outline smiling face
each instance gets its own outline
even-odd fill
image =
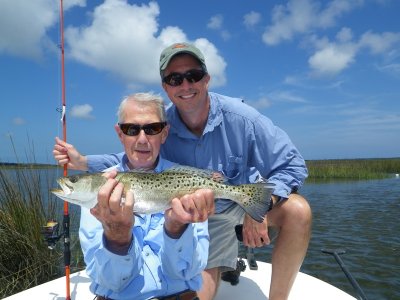
[[[209,74],[206,74],[199,82],[190,82],[186,79],[183,80],[182,84],[175,86],[168,85],[167,83],[163,82],[163,87],[169,98],[176,106],[183,118],[185,114],[204,114],[204,111],[208,116],[208,85],[210,78]],[[172,58],[164,72],[164,77],[174,73],[179,73],[183,74],[190,70],[196,69],[201,70],[200,62],[190,54],[180,54]]]
[[[132,169],[142,168],[149,169],[153,169],[156,165],[157,160],[160,150],[161,144],[165,143],[168,133],[168,126],[164,127],[160,133],[155,135],[146,135],[142,129],[139,134],[135,136],[130,136],[123,133],[118,125],[115,125],[115,129],[124,148],[129,161],[129,167]],[[123,116],[119,123],[131,123],[139,125],[145,125],[162,121],[160,115],[157,105],[153,103],[146,103],[138,102],[132,99],[125,104],[123,112]]]

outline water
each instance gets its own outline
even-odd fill
[[[308,183],[302,188],[301,192],[309,201],[313,211],[313,225],[312,236],[307,254],[301,271],[330,283],[356,297],[354,290],[332,255],[321,253],[322,248],[337,250],[342,249],[346,251],[341,257],[347,268],[362,288],[368,299],[400,299],[400,181],[397,177],[392,179],[348,182],[314,183]],[[256,258],[265,261],[270,261],[271,253],[271,246],[256,252]]]

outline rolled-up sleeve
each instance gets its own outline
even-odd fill
[[[107,289],[117,292],[122,290],[138,275],[143,264],[141,253],[141,248],[136,239],[133,239],[132,244],[127,255],[118,255],[111,252],[106,248],[104,239],[102,226],[100,222],[90,214],[89,210],[82,208],[81,215],[81,224],[79,232],[81,245],[86,265],[86,270],[89,277],[97,284]]]
[[[251,132],[250,142],[251,151],[248,152],[253,154],[250,158],[250,163],[257,168],[264,178],[268,178],[268,182],[275,184],[274,190],[274,194],[282,197],[287,198],[290,193],[299,189],[303,184],[308,175],[308,173],[304,159],[287,134],[283,130],[276,126],[268,119],[260,114],[258,121]]]
[[[87,161],[88,172],[99,172],[116,165],[120,163],[124,154],[124,152],[120,152],[120,153],[113,154],[91,155],[86,155]]]

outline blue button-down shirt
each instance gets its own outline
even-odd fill
[[[207,222],[190,224],[179,239],[173,239],[168,236],[163,229],[164,219],[163,213],[135,216],[135,221],[132,232],[133,236],[133,241],[127,255],[118,255],[111,252],[106,248],[101,223],[92,215],[88,209],[82,208],[79,235],[88,274],[92,280],[90,288],[94,294],[103,295],[113,299],[148,299],[153,297],[173,294],[188,289],[199,290],[202,282],[201,273],[207,264],[209,240]],[[160,158],[155,171],[160,172],[175,165],[169,161]],[[121,163],[114,167],[119,171],[125,171],[129,170],[126,165],[127,159],[124,155]]]
[[[182,121],[176,107],[172,104],[167,110],[167,119],[171,127],[166,143],[162,145],[161,152],[163,157],[182,165],[187,165],[199,168],[215,170],[222,172],[232,184],[240,184],[252,182],[260,176],[275,185],[273,194],[285,198],[293,191],[297,191],[303,184],[308,174],[304,159],[285,132],[273,124],[271,120],[237,98],[233,98],[210,92],[210,109],[206,126],[200,138],[193,134]],[[89,169],[107,166],[121,160],[121,154],[111,154],[113,155],[87,156]],[[221,212],[233,203],[228,200],[219,200],[216,205],[216,212]]]

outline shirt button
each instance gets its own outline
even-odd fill
[[[149,253],[147,252],[146,251],[145,256],[149,256]]]

